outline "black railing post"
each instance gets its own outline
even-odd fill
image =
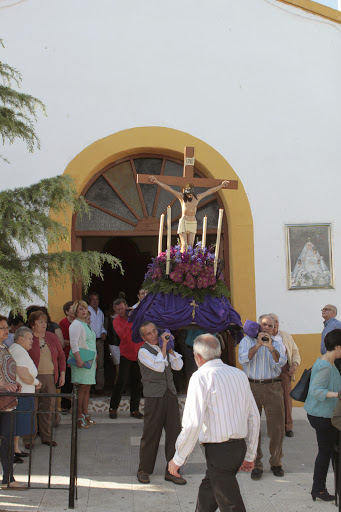
[[[74,384],[73,390],[72,411],[72,418],[71,441],[71,449],[70,472],[69,495],[69,508],[72,509],[74,508],[75,500],[75,489],[77,493],[77,490],[75,484],[77,476],[77,423],[78,401],[78,385]]]
[[[341,512],[340,488],[341,482],[340,483],[341,478],[341,455],[340,451],[341,447],[341,432],[339,432],[338,447],[338,458],[336,462],[336,466],[337,472],[336,470],[337,475],[336,486],[336,506],[339,505],[339,512]]]

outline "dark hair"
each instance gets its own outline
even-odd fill
[[[193,187],[188,187],[183,190],[183,199],[186,203],[188,200],[187,194],[192,194],[197,200],[197,196],[194,191]],[[188,191],[187,193],[185,192],[186,190]]]
[[[8,320],[7,317],[3,316],[4,315],[0,315],[0,321],[6,321],[8,324]]]
[[[91,296],[97,296],[99,300],[100,296],[100,294],[98,292],[94,291],[93,291],[88,294],[88,298],[89,300]]]
[[[20,323],[24,323],[24,321],[23,317],[20,313],[16,315],[15,316],[12,310],[11,310],[8,317],[8,321],[9,325],[13,325],[16,326],[20,324]]]
[[[113,306],[117,306],[118,305],[123,304],[127,305],[127,303],[125,299],[123,298],[119,298],[115,300],[114,299]]]
[[[48,318],[46,314],[42,310],[32,311],[28,319],[27,324],[27,325],[30,329],[38,319],[42,317],[42,316],[46,318],[47,322],[48,320]]]
[[[152,324],[155,326],[154,322],[150,321],[146,321],[142,323],[139,329],[139,333],[142,337],[142,329],[147,326],[147,325]]]
[[[65,315],[67,312],[67,310],[68,312],[70,308],[73,304],[73,301],[70,301],[66,302],[63,306],[63,310]]]
[[[26,309],[28,319],[30,317],[31,313],[40,311],[41,312],[45,314],[47,318],[47,322],[48,324],[51,323],[51,319],[46,307],[45,306],[31,305],[33,306],[28,306]],[[30,327],[30,326],[27,320],[27,326]]]
[[[324,341],[325,345],[327,351],[331,351],[335,349],[336,346],[341,346],[341,329],[333,329],[335,330],[329,332],[325,337]]]

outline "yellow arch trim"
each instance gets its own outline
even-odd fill
[[[111,135],[97,141],[87,147],[74,158],[67,167],[64,173],[73,177],[78,193],[81,194],[86,185],[93,176],[110,163],[137,153],[146,153],[165,154],[171,157],[183,159],[184,146],[195,146],[195,153],[196,167],[204,172],[206,176],[218,179],[238,179],[237,174],[225,159],[214,149],[203,141],[189,134],[173,129],[162,127],[142,127],[125,130]],[[229,248],[231,287],[231,301],[234,307],[241,315],[244,322],[247,318],[252,319],[256,317],[256,305],[255,282],[253,224],[251,211],[248,199],[240,179],[238,190],[224,190],[220,192],[227,217],[229,229]],[[49,306],[52,318],[58,319],[63,316],[62,305],[72,298],[71,283],[67,282],[63,286],[49,285]],[[70,239],[64,243],[61,249],[71,250],[71,214],[69,227],[70,233]]]
[[[283,3],[289,4],[311,13],[318,15],[327,19],[329,19],[338,23],[341,23],[341,13],[337,10],[313,1],[311,0],[277,0]]]

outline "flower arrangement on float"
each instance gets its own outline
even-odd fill
[[[169,275],[166,274],[167,252],[161,252],[156,258],[152,258],[152,263],[148,264],[148,269],[142,286],[149,291],[155,293],[161,292],[168,293],[179,294],[183,297],[192,297],[198,302],[202,302],[207,295],[215,297],[229,297],[229,291],[225,283],[222,272],[223,264],[221,260],[218,260],[218,270],[216,276],[214,272],[214,246],[206,247],[202,248],[201,242],[198,242],[194,247],[188,246],[184,252],[180,252],[180,246],[178,245],[170,248],[170,270]]]

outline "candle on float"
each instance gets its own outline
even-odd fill
[[[163,231],[164,219],[164,215],[163,213],[160,217],[159,237],[158,244],[158,256],[162,251],[162,243]]]
[[[215,250],[214,269],[214,273],[216,276],[218,259],[219,254],[220,242],[221,233],[222,225],[223,213],[223,209],[219,209],[218,227],[217,232],[216,246]]]
[[[169,205],[167,208],[167,246],[166,265],[166,275],[169,275],[170,267],[170,257],[171,237],[171,208]]]
[[[202,248],[205,248],[206,246],[206,242],[207,224],[207,217],[205,214],[203,221],[203,225],[202,242]]]

